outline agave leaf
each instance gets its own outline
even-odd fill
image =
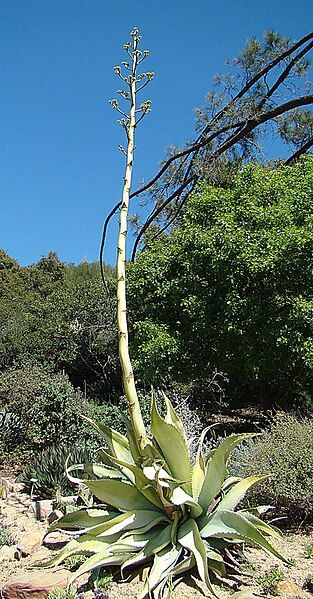
[[[112,456],[112,462],[120,466],[128,478],[128,479],[132,481],[140,492],[150,501],[159,508],[163,510],[164,508],[155,488],[151,484],[150,480],[146,477],[142,469],[134,464],[130,464]]]
[[[68,584],[70,585],[82,575],[88,573],[93,570],[100,567],[111,565],[121,565],[134,554],[130,553],[132,552],[118,553],[115,555],[110,553],[109,549],[105,550],[92,556],[83,563],[73,574],[70,579]]]
[[[179,548],[173,545],[169,545],[162,550],[157,553],[154,558],[153,564],[150,570],[148,579],[146,581],[140,593],[138,594],[137,599],[142,599],[150,592],[157,587],[162,580],[164,580],[177,562],[180,556],[182,551],[182,547]]]
[[[165,419],[166,422],[174,426],[181,433],[184,438],[186,438],[185,431],[183,424],[181,420],[177,414],[171,402],[163,392],[163,395],[167,410],[166,412]]]
[[[122,575],[125,568],[133,566],[137,564],[146,561],[150,557],[165,548],[171,542],[171,538],[172,524],[170,524],[162,529],[156,536],[151,538],[148,542],[146,546],[134,557],[133,556],[128,560],[124,563],[121,569]]]
[[[127,434],[128,441],[129,443],[129,447],[134,463],[139,464],[141,460],[141,457],[136,440],[135,435],[132,428],[131,423],[129,419],[126,415],[123,415],[123,419],[124,421]]]
[[[115,523],[124,522],[124,525],[117,530],[130,530],[133,532],[143,533],[150,530],[155,526],[161,522],[169,522],[169,521],[165,513],[160,513],[159,511],[143,510],[137,510],[139,511],[128,512],[117,517],[115,522],[111,521],[109,524],[103,523],[89,531],[92,535],[106,536],[107,534],[111,534],[109,526],[115,526]],[[125,516],[125,520],[121,520],[121,516]]]
[[[204,457],[202,452],[202,448],[205,437],[208,431],[215,425],[210,426],[205,428],[202,432],[199,441],[198,445],[196,458],[194,466],[192,470],[192,486],[193,496],[195,500],[198,500],[199,495],[204,481],[206,470],[206,466]]]
[[[82,417],[89,422],[100,434],[105,440],[107,444],[112,455],[126,462],[134,464],[135,463],[131,453],[129,443],[127,437],[107,426],[84,416]]]
[[[181,481],[181,485],[187,493],[191,493],[191,471],[188,447],[186,440],[176,427],[166,422],[159,414],[156,407],[155,401],[153,399],[151,417],[151,429],[153,436],[157,443],[164,457],[165,461],[174,479]]]
[[[84,465],[84,471],[87,475],[91,477],[93,476],[99,478],[107,478],[126,479],[125,475],[119,470],[110,466],[103,465],[94,463],[86,462]]]
[[[138,531],[134,531],[130,530],[129,532],[124,533],[120,540],[121,543],[131,544],[135,547],[140,549],[144,548],[147,543],[150,539],[155,537],[161,530],[161,526],[157,526],[152,530],[150,529],[146,531],[142,532]]]
[[[230,511],[235,509],[238,504],[245,495],[248,490],[262,480],[268,478],[268,475],[254,475],[241,480],[234,485],[227,493],[222,499],[216,508],[216,510],[226,510]]]
[[[84,465],[82,464],[74,464],[68,467],[68,463],[70,459],[70,455],[69,454],[65,462],[65,469],[66,475],[69,481],[75,485],[79,485],[83,483],[83,479],[81,478],[75,477],[71,475],[71,472],[76,471],[84,471]]]
[[[111,544],[117,540],[116,536],[112,536],[109,540],[105,539],[106,540],[95,539],[86,535],[84,535],[77,540],[73,540],[68,543],[64,549],[43,564],[45,567],[49,566],[54,566],[58,565],[64,561],[64,560],[73,555],[92,555],[99,552],[102,552],[110,547],[110,543]]]
[[[188,494],[180,487],[176,487],[173,491],[170,500],[174,505],[187,505],[192,507],[191,512],[193,517],[198,518],[202,513],[202,509],[200,505]]]
[[[248,511],[244,510],[240,511],[236,513],[238,513],[242,515],[262,532],[267,535],[272,536],[278,539],[279,539],[283,536],[281,531],[276,527],[272,525],[268,524],[253,514]]]
[[[124,510],[131,510],[131,511],[139,509],[148,510],[159,509],[149,501],[134,485],[122,480],[112,479],[103,479],[101,480],[86,480],[85,484],[100,501],[119,509]]]
[[[179,576],[180,575],[192,568],[196,565],[196,561],[194,555],[189,555],[189,556],[185,558],[181,561],[172,569],[172,573],[173,577]]]
[[[205,476],[199,496],[198,501],[205,512],[207,511],[210,505],[216,496],[220,491],[226,476],[226,467],[227,461],[232,450],[240,443],[244,440],[255,436],[255,434],[250,434],[240,434],[227,437],[216,449],[207,467]]]
[[[187,549],[194,555],[196,562],[199,575],[202,580],[206,585],[212,594],[216,596],[211,584],[209,577],[206,550],[203,540],[201,538],[198,527],[194,519],[190,518],[178,529],[178,540],[181,545]]]
[[[258,506],[250,507],[248,511],[252,514],[258,517],[266,513],[271,510],[275,509],[275,506],[267,505],[260,505],[262,506]]]
[[[218,511],[214,513],[214,515],[205,517],[201,519],[200,529],[202,537],[215,537],[228,538],[238,540],[243,540],[253,545],[263,549],[268,553],[272,554],[276,557],[287,563],[288,562],[267,540],[254,524],[253,524],[246,518],[242,514],[230,511]]]
[[[222,486],[221,490],[224,492],[228,489],[236,484],[236,483],[241,481],[242,479],[241,477],[231,476],[229,477],[227,477]]]
[[[49,559],[42,562],[38,562],[37,561],[36,566],[41,567],[48,567],[60,564],[67,557],[71,550],[77,548],[79,545],[79,541],[75,539],[73,539],[68,543],[64,549],[63,549],[57,554],[53,556]]]
[[[49,527],[49,533],[57,529],[71,530],[84,529],[88,529],[108,521],[117,516],[119,514],[103,509],[82,509],[65,515],[55,522]]]
[[[222,577],[226,577],[227,575],[225,564],[222,555],[218,552],[213,549],[209,543],[209,542],[204,539],[203,541],[206,549],[206,553],[208,561],[208,565],[209,569],[213,571]]]

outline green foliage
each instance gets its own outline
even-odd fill
[[[73,589],[68,589],[56,588],[49,592],[48,599],[76,599],[77,595],[75,590]]]
[[[65,560],[65,565],[69,570],[73,572],[76,571],[86,560],[86,556],[74,555],[72,556],[71,556]]]
[[[313,420],[309,418],[298,419],[295,415],[290,414],[274,422],[262,436],[262,438],[251,442],[244,448],[237,450],[234,464],[231,469],[232,474],[249,476],[260,470],[271,474],[270,479],[262,481],[259,487],[252,492],[252,500],[261,500],[276,506],[279,511],[288,515],[291,522],[307,520],[312,519],[313,513]]]
[[[0,547],[1,547],[5,545],[12,545],[15,543],[14,539],[9,530],[5,527],[1,525],[0,526]]]
[[[169,400],[165,398],[166,410],[165,417],[161,417],[153,400],[151,416],[151,442],[139,455],[132,430],[128,428],[128,438],[106,426],[93,422],[95,428],[101,433],[108,448],[99,452],[97,464],[86,464],[81,466],[85,474],[82,480],[95,496],[94,508],[83,509],[66,515],[50,527],[50,531],[57,529],[80,533],[60,553],[49,561],[47,565],[56,565],[74,555],[88,555],[87,559],[71,577],[71,583],[83,574],[110,565],[120,565],[123,573],[129,568],[137,566],[149,566],[149,577],[137,597],[141,599],[153,591],[156,599],[164,597],[181,574],[196,566],[200,577],[214,595],[208,571],[216,573],[222,578],[226,576],[225,549],[238,552],[243,542],[263,549],[277,558],[284,559],[270,543],[269,538],[281,536],[277,530],[258,518],[267,508],[255,508],[251,511],[236,509],[246,492],[265,477],[260,475],[242,479],[227,476],[227,461],[234,448],[252,435],[247,434],[235,435],[227,438],[215,449],[204,455],[202,448],[206,430],[201,437],[195,461],[191,460],[183,425]]]
[[[97,587],[102,590],[105,591],[109,590],[110,586],[111,586],[113,578],[111,574],[106,574],[102,573],[97,581]]]
[[[51,253],[32,266],[21,267],[1,249],[0,258],[0,371],[12,366],[31,362],[50,367],[58,371],[65,371],[74,385],[88,391],[90,396],[105,396],[111,399],[120,391],[120,382],[117,376],[116,334],[114,325],[115,285],[112,280],[112,269],[105,267],[105,273],[108,279],[108,293],[104,293],[100,276],[99,265],[86,263],[75,266],[71,264],[67,266],[59,261],[55,254]]]
[[[2,436],[0,449],[2,461],[13,461],[17,464],[38,461],[37,454],[44,449],[56,447],[58,449],[60,445],[71,447],[96,448],[99,444],[99,438],[82,417],[82,415],[97,419],[105,423],[111,422],[114,426],[120,427],[122,423],[119,409],[110,403],[102,404],[86,400],[79,391],[74,389],[66,375],[59,373],[55,374],[48,370],[41,367],[29,364],[22,367],[14,367],[6,369],[0,376],[0,422],[2,426]]]
[[[85,403],[80,393],[75,391],[66,376],[61,374],[54,374],[38,366],[29,365],[22,368],[10,368],[0,375],[0,407],[5,413],[5,418],[15,422],[11,430],[6,426],[7,430],[5,440],[7,450],[12,451],[22,443],[24,447],[39,450],[44,447],[65,442],[71,443],[79,440],[83,435],[79,435],[81,428],[79,420]]]
[[[312,220],[313,160],[309,155],[293,166],[264,167],[254,164],[245,167],[235,179],[233,189],[221,189],[204,184],[189,199],[181,223],[164,239],[149,244],[129,270],[129,294],[132,298],[132,317],[136,334],[132,349],[141,379],[156,384],[170,380],[190,382],[194,379],[207,379],[215,369],[229,376],[228,398],[267,403],[291,401],[296,397],[308,403],[312,401],[312,268],[311,259],[313,240]]]
[[[257,579],[258,584],[262,587],[263,592],[267,594],[276,594],[275,590],[275,586],[277,582],[284,580],[284,575],[282,571],[277,568],[272,568],[264,573],[262,576]]]
[[[27,490],[30,490],[31,486],[30,479],[36,479],[34,490],[36,496],[44,499],[49,498],[55,498],[57,492],[64,496],[73,494],[77,492],[77,487],[71,483],[66,474],[65,467],[66,460],[70,457],[73,463],[81,463],[90,459],[90,453],[85,449],[75,447],[59,445],[51,447],[43,450],[40,454],[36,455],[34,463],[26,467],[18,479],[24,483]]]
[[[305,547],[305,553],[308,558],[313,558],[313,545],[309,545]]]

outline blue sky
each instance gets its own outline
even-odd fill
[[[145,67],[157,74],[147,93],[153,102],[153,112],[143,123],[138,133],[134,183],[153,175],[169,144],[181,144],[194,135],[194,108],[202,104],[206,93],[212,86],[214,75],[224,69],[224,61],[238,53],[250,36],[260,36],[269,28],[297,39],[308,32],[313,15],[312,0],[192,0],[2,0],[0,10],[0,65],[2,84],[0,103],[0,245],[23,264],[33,263],[50,251],[56,251],[65,262],[97,259],[103,219],[119,198],[124,162],[116,147],[123,141],[122,129],[116,124],[116,115],[107,102],[119,85],[112,68],[124,58],[122,47],[134,25],[138,26],[143,37],[143,46],[152,53]],[[105,260],[113,263],[115,259],[116,226],[112,226]],[[277,149],[273,146],[270,150],[274,155]]]

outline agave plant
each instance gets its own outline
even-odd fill
[[[200,577],[214,595],[209,572],[220,578],[225,578],[233,550],[245,542],[283,559],[268,539],[279,535],[278,530],[259,519],[264,507],[247,510],[235,510],[248,489],[264,478],[263,474],[242,479],[227,476],[227,461],[232,450],[251,434],[239,434],[228,437],[214,450],[204,453],[203,444],[207,428],[200,438],[196,459],[192,464],[184,428],[170,401],[165,397],[166,415],[162,418],[153,398],[151,412],[151,437],[147,433],[142,417],[128,347],[128,335],[126,301],[126,249],[127,221],[134,153],[134,136],[137,125],[150,110],[150,101],[144,102],[136,109],[136,95],[154,76],[150,72],[137,75],[137,67],[149,54],[138,49],[140,37],[136,28],[131,33],[132,41],[125,44],[124,48],[131,60],[122,62],[126,75],[120,66],[115,67],[115,72],[127,86],[128,91],[118,90],[123,100],[130,102],[130,111],[127,115],[115,99],[109,102],[124,118],[119,121],[126,133],[127,139],[126,163],[122,199],[118,206],[120,210],[117,268],[117,311],[119,352],[124,388],[129,410],[129,418],[126,422],[127,436],[99,423],[92,423],[105,440],[105,448],[99,451],[97,463],[68,467],[68,475],[74,483],[83,482],[95,498],[93,506],[66,515],[51,526],[50,530],[60,529],[72,535],[72,541],[48,563],[53,566],[73,555],[85,555],[89,557],[72,576],[71,582],[84,574],[101,567],[112,565],[121,566],[122,575],[133,567],[149,566],[149,573],[138,599],[151,595],[156,599],[168,597],[175,582],[187,571],[196,567]],[[72,477],[72,471],[80,468],[84,473],[81,480]]]
[[[269,537],[279,537],[280,533],[276,528],[262,521],[259,516],[266,510],[264,506],[236,511],[237,506],[249,489],[263,479],[265,475],[253,476],[243,479],[227,476],[227,461],[232,450],[240,443],[252,435],[246,434],[233,435],[225,439],[216,449],[204,454],[202,448],[206,430],[202,433],[195,462],[191,463],[187,442],[182,423],[169,400],[165,399],[167,409],[165,418],[161,417],[153,400],[151,418],[152,441],[145,458],[139,455],[129,422],[127,428],[127,437],[99,423],[93,423],[104,438],[108,448],[99,450],[99,460],[96,464],[74,465],[67,470],[70,478],[72,470],[82,469],[87,477],[72,482],[84,482],[99,503],[92,508],[87,508],[66,515],[51,526],[50,530],[60,529],[69,533],[73,537],[64,550],[50,561],[49,565],[56,565],[72,555],[85,555],[90,556],[73,575],[71,581],[92,570],[103,566],[120,565],[123,575],[129,568],[141,565],[150,566],[149,575],[138,597],[140,599],[153,592],[156,599],[168,597],[169,589],[182,574],[196,566],[200,577],[214,595],[210,577],[210,571],[219,578],[227,576],[227,566],[231,567],[231,550],[244,542],[264,550],[278,558],[284,559],[269,541]]]

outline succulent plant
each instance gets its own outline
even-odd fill
[[[85,471],[83,481],[100,503],[93,508],[85,509],[66,515],[50,527],[50,531],[57,529],[69,532],[73,537],[69,544],[48,563],[53,566],[73,555],[85,555],[90,556],[72,576],[71,582],[83,574],[101,566],[120,565],[123,574],[129,568],[141,565],[150,565],[149,576],[138,598],[142,598],[152,591],[157,599],[166,596],[170,578],[172,586],[181,574],[196,566],[200,577],[214,595],[210,577],[210,571],[222,578],[226,576],[232,549],[236,549],[244,542],[263,549],[277,558],[284,559],[269,541],[269,537],[280,537],[280,531],[260,519],[265,507],[241,510],[236,508],[247,491],[265,477],[258,474],[244,479],[227,476],[227,462],[232,450],[251,435],[243,434],[233,435],[224,439],[216,449],[204,454],[201,448],[208,428],[203,433],[199,443],[196,461],[192,464],[182,423],[169,400],[165,399],[167,411],[165,417],[161,418],[153,399],[151,421],[152,440],[144,455],[139,455],[131,429],[128,425],[127,437],[101,424],[93,423],[102,435],[109,449],[99,451],[99,464],[72,465],[68,470],[69,478],[73,469]]]

